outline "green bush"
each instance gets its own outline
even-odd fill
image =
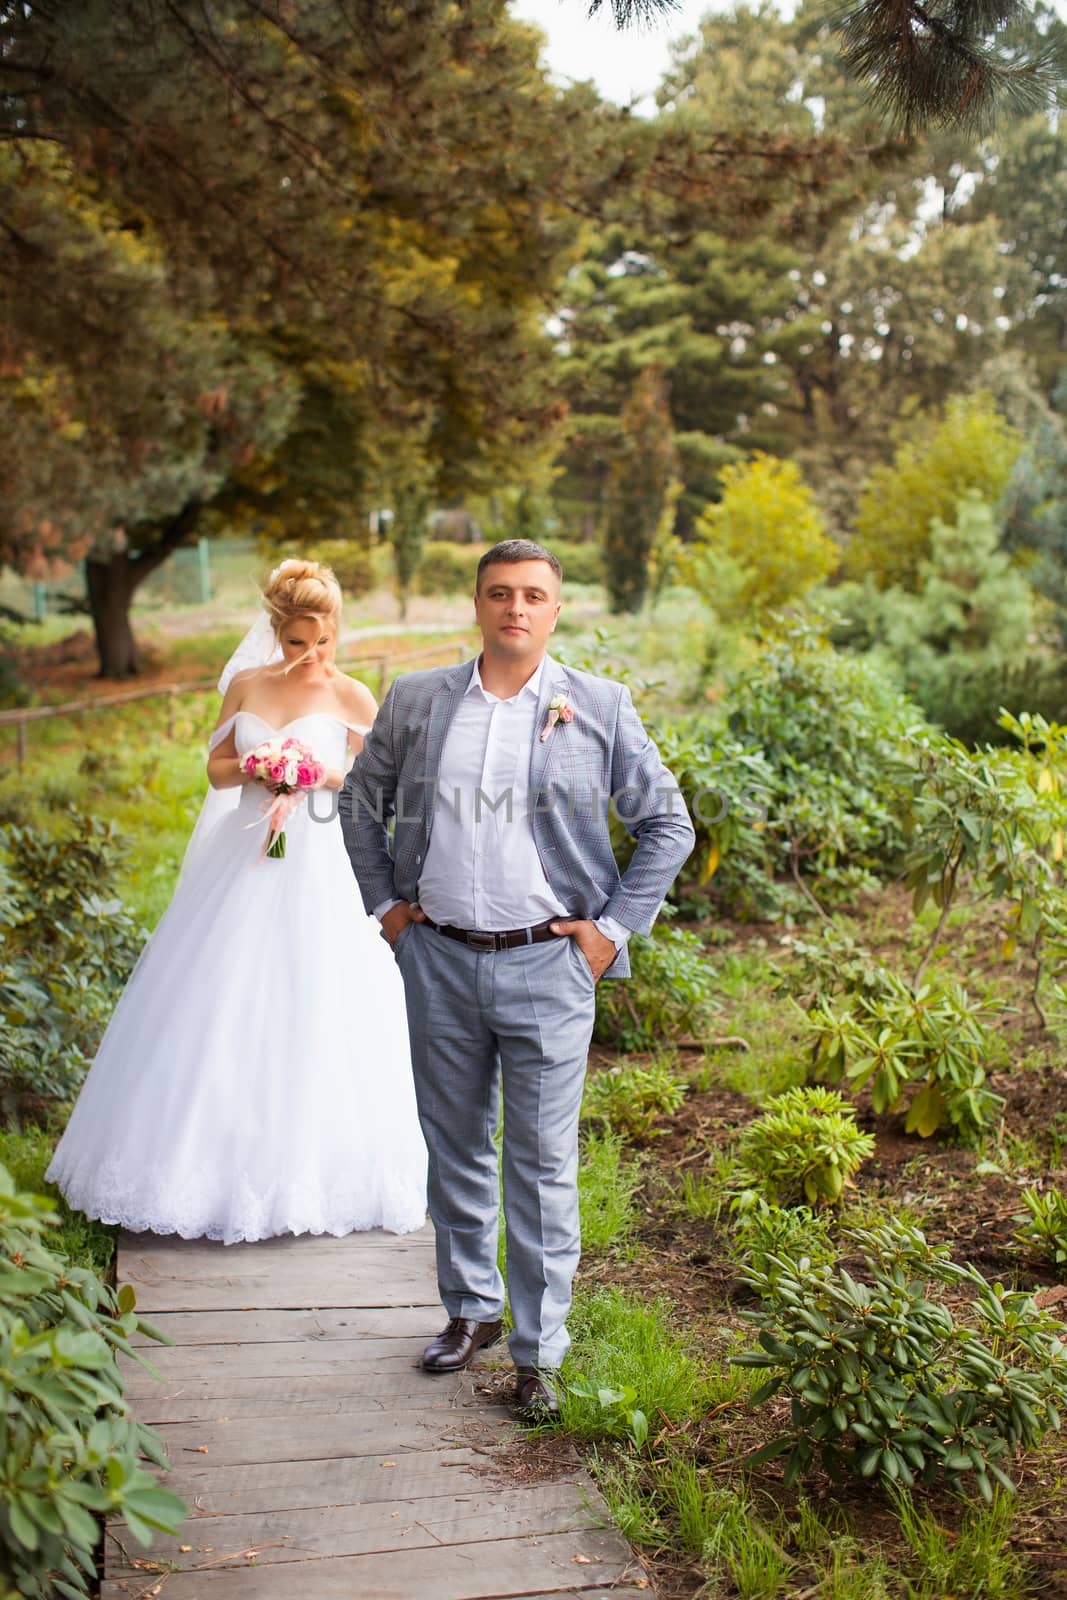
[[[1059,1412],[1067,1401],[1067,1356],[1060,1324],[1025,1294],[990,1285],[976,1269],[952,1263],[944,1249],[930,1247],[920,1230],[897,1222],[851,1236],[865,1263],[861,1282],[842,1268],[833,1269],[783,1255],[772,1259],[772,1271],[748,1267],[742,1274],[764,1299],[762,1309],[745,1314],[758,1330],[760,1348],[732,1358],[739,1365],[767,1370],[770,1375],[752,1397],[758,1405],[784,1389],[791,1400],[785,1431],[750,1459],[757,1461],[784,1454],[787,1485],[818,1462],[835,1478],[848,1474],[911,1486],[945,1480],[958,1491],[972,1475],[984,1499],[992,1499],[995,1481],[1012,1491],[1007,1469],[1017,1449],[1034,1447],[1059,1421]],[[951,1307],[931,1296],[939,1284],[974,1297]]]
[[[632,976],[626,983],[605,982],[597,985],[594,1036],[599,1042],[630,1052],[653,1050],[685,1037],[701,1038],[709,1026],[714,1008],[714,973],[707,960],[701,940],[692,932],[661,922],[649,937],[633,936],[629,942]]]
[[[766,647],[756,664],[727,681],[728,732],[745,750],[759,751],[773,775],[763,832],[770,872],[789,877],[800,888],[810,879],[816,894],[850,893],[867,877],[885,879],[899,863],[905,843],[901,777],[913,767],[912,735],[922,716],[871,664],[836,653],[810,624],[798,623]],[[730,858],[722,863],[723,887],[729,883]]]
[[[818,999],[805,1016],[815,1036],[812,1075],[835,1084],[846,1078],[855,1089],[870,1085],[873,1108],[880,1113],[906,1108],[905,1130],[927,1138],[943,1127],[952,1127],[961,1141],[974,1144],[1003,1109],[1003,1099],[985,1086],[985,1064],[993,1045],[992,1019],[1004,1009],[999,1000],[972,1000],[954,979],[936,975],[917,989],[886,971],[884,992],[873,995],[856,994],[837,1007],[831,998]]]
[[[723,693],[726,722],[697,719],[654,732],[667,763],[679,778],[698,833],[693,861],[698,875],[727,906],[745,915],[774,916],[812,909],[812,897],[848,899],[861,887],[890,876],[900,863],[905,845],[906,777],[914,766],[913,735],[923,724],[921,715],[870,662],[835,652],[811,624],[800,622],[767,644],[754,664],[728,678]]]
[[[831,1265],[838,1254],[832,1240],[830,1214],[825,1211],[815,1211],[805,1205],[782,1207],[751,1188],[736,1195],[730,1205],[732,1224],[729,1249],[732,1260],[765,1274],[774,1282],[774,1260],[778,1257],[796,1257],[807,1260],[814,1266]]]
[[[1000,530],[992,507],[968,496],[957,504],[952,522],[933,519],[930,556],[920,566],[918,591],[895,587],[880,593],[872,584],[847,586],[847,593],[833,596],[833,604],[846,615],[833,634],[854,648],[874,648],[927,716],[951,735],[968,743],[991,740],[1007,742],[997,720],[1002,709],[1044,711],[1057,718],[1067,705],[1067,676],[1061,663],[1028,653],[1035,626],[1035,595],[1026,578],[1000,546]]]
[[[484,547],[455,544],[443,541],[427,541],[415,572],[414,587],[421,595],[473,595],[477,565]]]
[[[1067,826],[1067,727],[1024,711],[1018,718],[1004,712],[1000,722],[1021,748],[970,751],[957,741],[942,737],[924,741],[914,777],[911,804],[913,839],[909,850],[907,883],[917,912],[932,898],[942,913],[930,947],[937,943],[961,883],[968,878],[978,894],[1012,901],[1010,917],[1013,941],[1032,942],[1042,934],[1046,907],[1055,923],[1062,914],[1064,831]]]
[[[17,1117],[21,1095],[67,1098],[75,1091],[143,944],[144,933],[114,892],[122,861],[114,828],[70,809],[58,831],[12,825],[0,830],[0,1098],[8,1117]]]
[[[909,688],[932,722],[966,745],[1008,744],[1012,741],[1000,718],[1004,710],[1016,715],[1026,710],[1062,723],[1067,720],[1067,664],[1062,659],[1023,654],[1012,660],[975,660],[957,656],[946,659],[936,680],[931,676]]]
[[[102,1277],[108,1277],[115,1253],[115,1229],[70,1208],[56,1186],[46,1181],[45,1174],[53,1156],[56,1140],[56,1132],[32,1122],[21,1128],[0,1128],[0,1166],[6,1169],[17,1189],[46,1198],[59,1219],[50,1235],[52,1249],[75,1265],[87,1268]]]
[[[359,538],[321,541],[310,546],[284,545],[271,550],[270,559],[276,562],[289,557],[323,563],[331,569],[345,595],[354,598],[364,595],[373,588],[376,578],[369,541]]]
[[[1042,1192],[1031,1187],[1023,1191],[1021,1198],[1026,1209],[1014,1219],[1022,1225],[1015,1236],[1019,1241],[1039,1249],[1057,1267],[1067,1266],[1067,1196],[1054,1188]]]
[[[791,892],[774,878],[777,856],[766,835],[766,824],[775,788],[775,772],[761,750],[731,738],[704,718],[686,718],[677,722],[657,725],[651,730],[665,762],[680,786],[695,830],[696,844],[682,875],[696,879],[700,888],[710,884],[717,896],[742,915],[779,916],[792,902]]]
[[[827,999],[836,994],[861,997],[867,1000],[892,992],[895,982],[893,973],[860,944],[838,922],[830,921],[822,924],[813,938],[793,938],[790,942],[792,961],[788,972],[773,967],[780,981],[776,993],[801,998],[810,1006],[817,998]]]
[[[0,624],[0,707],[4,709],[28,705],[33,697],[30,684],[26,682],[15,631]]]
[[[150,1544],[155,1529],[173,1534],[189,1508],[139,1463],[143,1456],[165,1470],[168,1462],[157,1434],[129,1418],[115,1352],[141,1359],[129,1342],[136,1333],[162,1338],[136,1315],[134,1291],[127,1285],[116,1295],[89,1271],[72,1265],[48,1246],[48,1231],[57,1222],[46,1201],[18,1192],[6,1171],[0,1167],[0,1370],[4,1404],[0,1424],[0,1565],[26,1600],[77,1600],[92,1593],[96,1578],[94,1550],[99,1538],[98,1516],[120,1514],[139,1543]]]
[[[414,587],[418,593],[425,595],[473,594],[477,564],[488,545],[466,545],[437,540],[425,544],[414,578]],[[599,584],[603,582],[603,555],[599,545],[572,543],[550,540],[546,543],[561,562],[565,584]]]
[[[579,543],[548,539],[545,544],[559,560],[563,570],[564,585],[572,584],[591,585],[603,584],[605,580],[603,551],[598,543]]]
[[[822,1087],[792,1088],[768,1101],[765,1112],[744,1130],[739,1140],[738,1159],[744,1174],[772,1200],[780,1204],[836,1202],[864,1160],[874,1151],[874,1137],[857,1129],[853,1108],[837,1092]]]
[[[687,1081],[670,1071],[674,1058],[666,1058],[645,1066],[639,1063],[626,1063],[592,1074],[587,1080],[582,1109],[583,1119],[598,1120],[628,1140],[643,1140],[665,1131],[657,1125],[660,1118],[674,1115],[683,1104],[688,1088]]]

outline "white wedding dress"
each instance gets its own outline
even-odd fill
[[[121,997],[48,1172],[71,1205],[98,1219],[130,1229],[238,1242],[284,1233],[335,1233],[381,1227],[401,1234],[425,1222],[426,1154],[416,1115],[401,975],[375,921],[366,915],[343,843],[333,792],[314,792],[309,803],[303,800],[287,823],[285,859],[265,858],[264,787],[252,784],[212,794],[169,907],[149,941]],[[239,755],[279,730],[301,737],[329,767],[345,766],[347,729],[341,720],[316,711],[275,730],[254,713],[240,711],[232,721]]]

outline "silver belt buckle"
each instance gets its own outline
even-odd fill
[[[475,931],[467,932],[466,939],[468,947],[480,952],[495,951],[497,947],[496,934]]]

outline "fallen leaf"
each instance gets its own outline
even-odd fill
[[[572,1557],[572,1561],[579,1564],[592,1564],[591,1559],[582,1554],[576,1554]]]

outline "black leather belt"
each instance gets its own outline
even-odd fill
[[[441,935],[461,943],[478,952],[492,952],[520,947],[562,937],[553,933],[551,929],[557,921],[566,919],[554,918],[532,927],[495,932],[462,929],[451,925],[440,925],[427,918],[427,924]]]

